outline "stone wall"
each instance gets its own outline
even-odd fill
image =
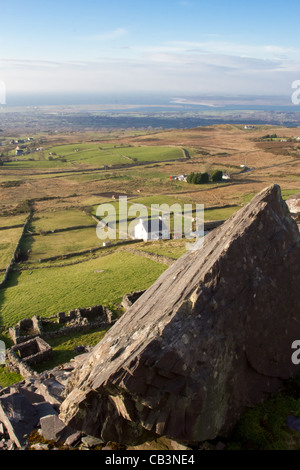
[[[30,319],[23,319],[14,327],[9,328],[9,333],[14,343],[14,344],[18,344],[42,335],[42,323],[39,317],[35,316]]]
[[[98,305],[87,308],[81,308],[70,311],[68,313],[60,312],[57,315],[47,318],[35,316],[30,319],[23,319],[15,326],[8,330],[15,345],[6,351],[8,360],[7,367],[27,378],[38,374],[29,366],[42,362],[48,361],[52,356],[52,348],[43,340],[64,336],[71,335],[78,332],[85,333],[97,329],[105,329],[112,325],[117,320],[113,320],[113,314],[108,308],[101,305]],[[47,331],[47,325],[56,324],[58,329],[54,331]]]
[[[68,313],[60,312],[55,316],[50,318],[46,318],[35,316],[31,319],[25,319],[20,321],[15,327],[11,327],[9,330],[10,335],[15,345],[18,345],[37,337],[41,337],[45,339],[69,335],[76,332],[85,332],[100,328],[106,329],[106,328],[114,323],[112,312],[108,308],[101,305],[98,305],[87,308],[82,308],[70,311]],[[47,326],[50,324],[64,325],[53,331],[47,331]],[[30,332],[32,334],[26,334],[26,332]],[[56,319],[56,323],[52,321]]]
[[[7,352],[7,356],[9,363],[8,361],[7,367],[12,370],[20,374],[22,377],[27,378],[38,375],[27,363],[22,361],[17,355],[15,352],[8,348]]]
[[[138,299],[145,291],[146,290],[142,290],[142,291],[133,292],[129,294],[124,295],[122,299],[122,304],[121,304],[126,310],[130,308]]]
[[[12,347],[10,350],[20,357],[21,361],[31,365],[37,364],[52,359],[52,349],[41,337],[37,337],[30,340]]]

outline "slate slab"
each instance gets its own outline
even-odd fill
[[[35,408],[23,394],[19,393],[14,393],[0,397],[0,420],[4,425],[12,441],[20,448],[26,445],[27,441],[26,436],[30,434],[38,424],[39,420],[38,414]]]

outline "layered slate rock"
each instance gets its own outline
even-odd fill
[[[131,445],[136,445],[158,435],[192,444],[220,436],[228,436],[241,413],[249,406],[259,403],[281,387],[283,381],[299,370],[291,361],[293,340],[300,339],[300,241],[298,228],[281,196],[279,186],[273,185],[260,193],[246,206],[206,237],[204,247],[194,251],[188,251],[149,288],[112,328],[70,377],[67,387],[68,394],[61,406],[60,418],[74,428],[103,439]]]
[[[9,433],[10,439],[20,448],[26,445],[26,436],[30,434],[38,423],[38,414],[36,410],[29,400],[21,393],[12,393],[0,397],[0,421],[2,422]]]

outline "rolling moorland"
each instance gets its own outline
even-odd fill
[[[97,208],[102,203],[112,203],[118,210],[118,195],[127,196],[129,205],[139,203],[148,207],[152,204],[205,204],[205,222],[225,220],[247,203],[261,190],[272,183],[280,184],[284,200],[300,191],[300,128],[259,125],[246,129],[244,125],[230,125],[224,124],[180,130],[137,129],[61,131],[35,131],[29,135],[23,130],[13,131],[3,126],[0,136],[1,165],[0,170],[0,282],[4,277],[20,239],[20,249],[16,260],[0,290],[0,339],[9,347],[13,344],[7,330],[22,319],[38,315],[49,318],[59,312],[101,304],[110,308],[117,319],[125,310],[120,306],[123,295],[148,288],[186,249],[186,240],[176,239],[103,246],[96,234]],[[54,350],[53,360],[38,367],[38,371],[46,370],[68,361],[75,355],[74,347],[80,345],[96,345],[106,332],[98,330],[93,332],[54,339],[50,344]],[[170,179],[170,175],[186,175],[196,172],[212,174],[214,170],[220,170],[231,179],[197,185]],[[23,378],[1,366],[0,371],[0,386],[4,387]]]

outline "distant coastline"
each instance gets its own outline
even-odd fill
[[[7,92],[6,105],[0,106],[3,110],[15,107],[27,107],[60,106],[66,107],[83,106],[97,106],[99,111],[143,110],[155,111],[160,110],[169,111],[181,111],[213,109],[220,110],[260,110],[267,111],[271,110],[289,112],[300,112],[300,106],[293,105],[289,96],[208,96],[165,95],[161,94],[146,93],[134,94],[65,94],[16,94]]]

